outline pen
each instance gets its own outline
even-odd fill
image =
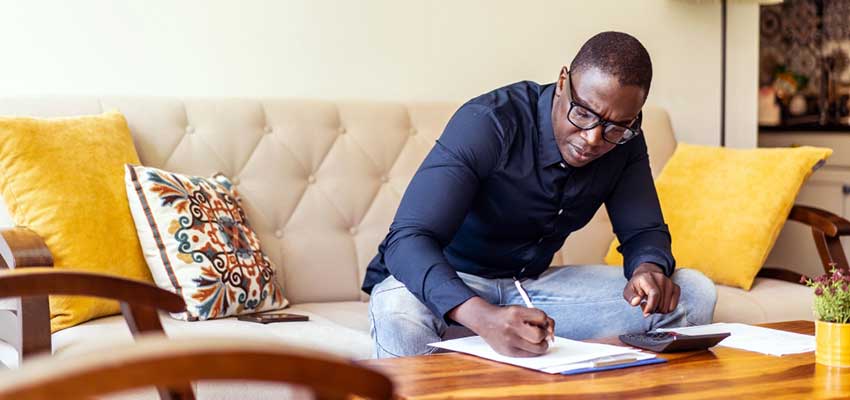
[[[514,282],[516,287],[522,298],[528,308],[535,308],[530,298],[518,279],[514,278]],[[549,343],[554,344],[554,335],[548,338]]]

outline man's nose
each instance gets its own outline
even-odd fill
[[[592,146],[596,146],[600,144],[603,140],[603,129],[604,129],[602,125],[599,125],[591,129],[582,131],[582,136],[588,145]]]

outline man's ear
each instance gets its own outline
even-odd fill
[[[562,66],[556,86],[556,90],[555,95],[557,97],[561,95],[565,89],[568,77],[568,69],[566,66]]]

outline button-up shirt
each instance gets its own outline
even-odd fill
[[[621,245],[618,249],[624,256],[624,274],[628,280],[638,265],[649,262],[660,266],[669,277],[676,265],[670,249],[671,237],[663,218],[652,177],[644,137],[640,135],[579,169],[565,163],[556,142],[552,125],[553,84],[545,85],[524,81],[495,90],[471,100],[458,109],[408,185],[388,234],[379,246],[378,253],[369,264],[362,287],[366,293],[391,274],[435,314],[441,317],[476,294],[458,277],[458,271],[489,278],[536,277],[545,271],[569,234],[585,226],[604,203]]]

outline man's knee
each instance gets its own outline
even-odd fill
[[[674,282],[679,286],[681,290],[680,305],[685,307],[687,322],[693,325],[699,325],[708,324],[712,322],[717,295],[716,288],[712,281],[700,272],[694,269],[683,268],[676,270],[672,277]]]
[[[423,304],[401,283],[391,277],[374,288],[369,305],[371,328],[371,333],[376,345],[376,357],[404,356],[430,353],[434,350],[426,345],[440,340],[441,334],[445,328],[445,324],[442,319],[437,317]]]

